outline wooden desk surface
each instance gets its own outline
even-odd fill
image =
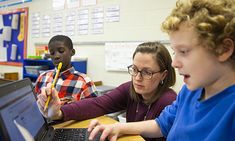
[[[87,119],[89,120],[79,121],[73,121],[75,120],[64,122],[53,126],[56,128],[63,128],[61,127],[66,128],[87,128],[91,120],[92,119]],[[132,136],[128,135],[130,136],[123,136],[119,138],[118,137],[118,141],[144,141],[144,140],[141,136],[137,135],[130,135]],[[109,117],[105,116],[103,116],[95,118],[97,119],[101,122],[99,123],[106,124],[111,124],[117,122],[117,121]]]

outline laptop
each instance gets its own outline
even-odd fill
[[[7,141],[22,141],[26,140],[47,141],[51,141],[53,140],[58,141],[69,140],[84,141],[88,140],[88,133],[86,128],[63,128],[55,129],[51,126],[49,126],[45,119],[41,114],[37,106],[36,102],[36,98],[33,89],[31,81],[27,78],[24,79],[8,83],[0,86],[0,139]],[[95,140],[99,141],[100,133],[95,139]],[[65,138],[69,137],[70,139]]]
[[[5,79],[0,78],[0,85],[2,85],[13,81],[6,79]]]

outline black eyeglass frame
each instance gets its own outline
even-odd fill
[[[152,78],[154,74],[162,72],[161,70],[159,71],[154,72],[150,71],[147,72],[150,74],[145,74],[143,77],[143,70],[139,70],[137,69],[139,68],[135,67],[137,71],[136,74],[131,73],[130,68],[132,68],[134,71],[133,66],[134,68],[134,65],[130,65],[126,68],[128,69],[128,73],[132,76],[137,76],[139,72],[141,76],[141,77],[145,79],[152,79]],[[150,77],[145,77],[148,76]]]

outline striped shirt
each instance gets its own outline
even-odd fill
[[[57,81],[55,87],[58,92],[58,94],[59,98],[63,101],[65,99],[66,99],[66,102],[77,101],[84,98],[96,97],[97,95],[97,91],[93,81],[85,74],[79,72],[74,69],[74,67],[71,67],[71,68],[67,70],[60,73]],[[38,94],[42,93],[41,92],[41,88],[46,86],[48,83],[52,83],[55,75],[56,73],[56,69],[52,70],[49,70],[39,75],[35,85],[35,92]],[[64,104],[63,102],[61,103]]]

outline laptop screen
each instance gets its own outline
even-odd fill
[[[33,91],[31,84],[31,82],[28,78],[23,80],[15,81],[3,86],[0,86],[0,92],[1,90],[0,99],[0,118],[1,130],[4,140],[24,140],[24,137],[22,136],[22,132],[20,132],[19,127],[20,126],[27,130],[34,139],[42,127],[45,123],[45,121],[38,109]]]

